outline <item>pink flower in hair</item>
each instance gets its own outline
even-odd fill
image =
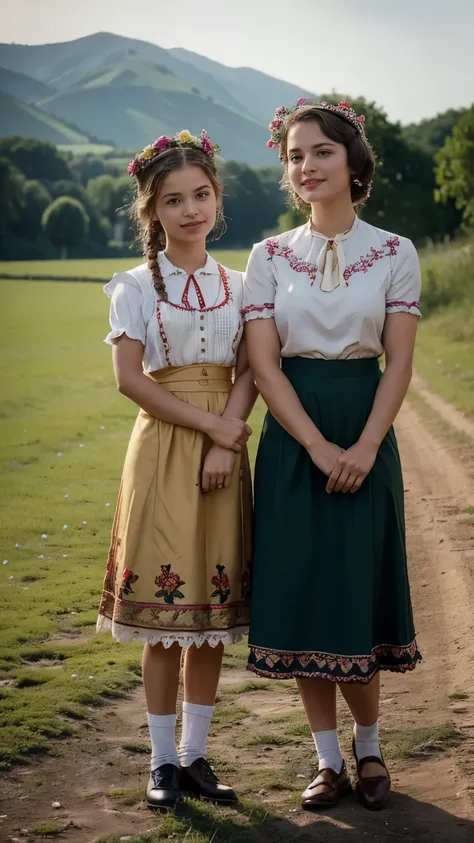
[[[306,97],[301,97],[303,98],[299,98],[296,104],[296,107],[300,107],[304,105],[308,101]]]
[[[138,169],[138,162],[134,159],[129,162],[128,167],[128,174],[132,176],[134,176],[136,173]]]
[[[156,149],[162,149],[164,148],[170,143],[170,139],[165,136],[161,136],[154,142],[153,147]]]

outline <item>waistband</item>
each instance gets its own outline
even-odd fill
[[[232,386],[232,367],[210,364],[212,365],[194,365],[178,367],[172,367],[148,373],[149,377],[171,392],[229,392]]]
[[[373,376],[380,372],[379,359],[375,357],[369,358],[333,360],[327,360],[316,358],[290,357],[292,358],[282,358],[282,370],[289,378],[298,377],[332,378],[337,377],[356,377]]]

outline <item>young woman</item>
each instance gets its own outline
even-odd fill
[[[218,683],[224,644],[235,642],[248,630],[249,534],[251,511],[251,489],[246,443],[251,431],[246,421],[256,397],[242,336],[242,274],[225,268],[206,253],[206,238],[222,220],[222,194],[214,163],[216,150],[204,131],[198,139],[185,130],[172,138],[161,137],[130,162],[129,173],[137,179],[137,197],[131,212],[139,227],[147,262],[114,278],[104,289],[111,298],[110,319],[112,330],[105,341],[113,345],[113,363],[118,389],[140,407],[127,452],[118,498],[97,630],[110,630],[117,641],[144,640],[143,673],[152,748],[151,775],[147,790],[148,806],[155,810],[174,806],[184,790],[215,801],[236,801],[234,790],[220,784],[206,760],[206,741]],[[178,751],[175,744],[176,706],[182,648],[186,648],[184,671],[183,733]]]
[[[256,245],[249,259],[244,296],[244,310],[250,361],[257,385],[269,408],[256,463],[254,561],[249,669],[265,677],[296,677],[319,756],[319,774],[302,796],[304,808],[333,806],[351,786],[338,742],[336,715],[336,684],[340,688],[355,720],[353,749],[358,771],[357,789],[362,804],[369,809],[382,808],[389,794],[390,780],[378,743],[380,670],[407,671],[421,658],[415,641],[406,562],[403,486],[399,455],[392,426],[409,386],[419,306],[420,274],[416,251],[410,241],[360,221],[354,209],[369,196],[375,157],[364,133],[364,122],[347,103],[310,105],[301,99],[294,110],[279,108],[271,125],[271,146],[278,148],[285,169],[284,184],[294,205],[311,212],[307,224]],[[387,363],[382,376],[377,360],[383,352]]]

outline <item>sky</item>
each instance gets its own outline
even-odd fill
[[[363,96],[384,108],[390,119],[406,123],[432,116],[449,108],[468,106],[474,102],[474,0],[330,0],[168,0],[81,0],[67,3],[62,0],[18,0],[3,5],[0,38],[3,42],[37,44],[72,40],[101,30],[153,42],[165,48],[182,47],[228,65],[252,67],[317,93],[336,91],[349,96]]]

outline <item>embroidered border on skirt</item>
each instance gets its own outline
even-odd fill
[[[99,615],[96,627],[96,633],[111,633],[114,639],[121,643],[128,643],[135,640],[145,642],[153,646],[159,642],[167,649],[176,642],[184,649],[195,644],[198,648],[206,643],[213,648],[220,644],[227,645],[239,643],[248,634],[249,628],[245,626],[219,630],[218,629],[203,631],[164,630],[140,628],[121,624],[103,615]]]
[[[258,675],[276,679],[300,678],[323,678],[334,682],[347,683],[353,682],[362,683],[369,683],[377,671],[384,670],[403,673],[414,669],[417,662],[423,660],[415,639],[409,645],[379,645],[373,648],[370,655],[356,655],[346,656],[317,652],[282,652],[251,646],[247,668]]]

